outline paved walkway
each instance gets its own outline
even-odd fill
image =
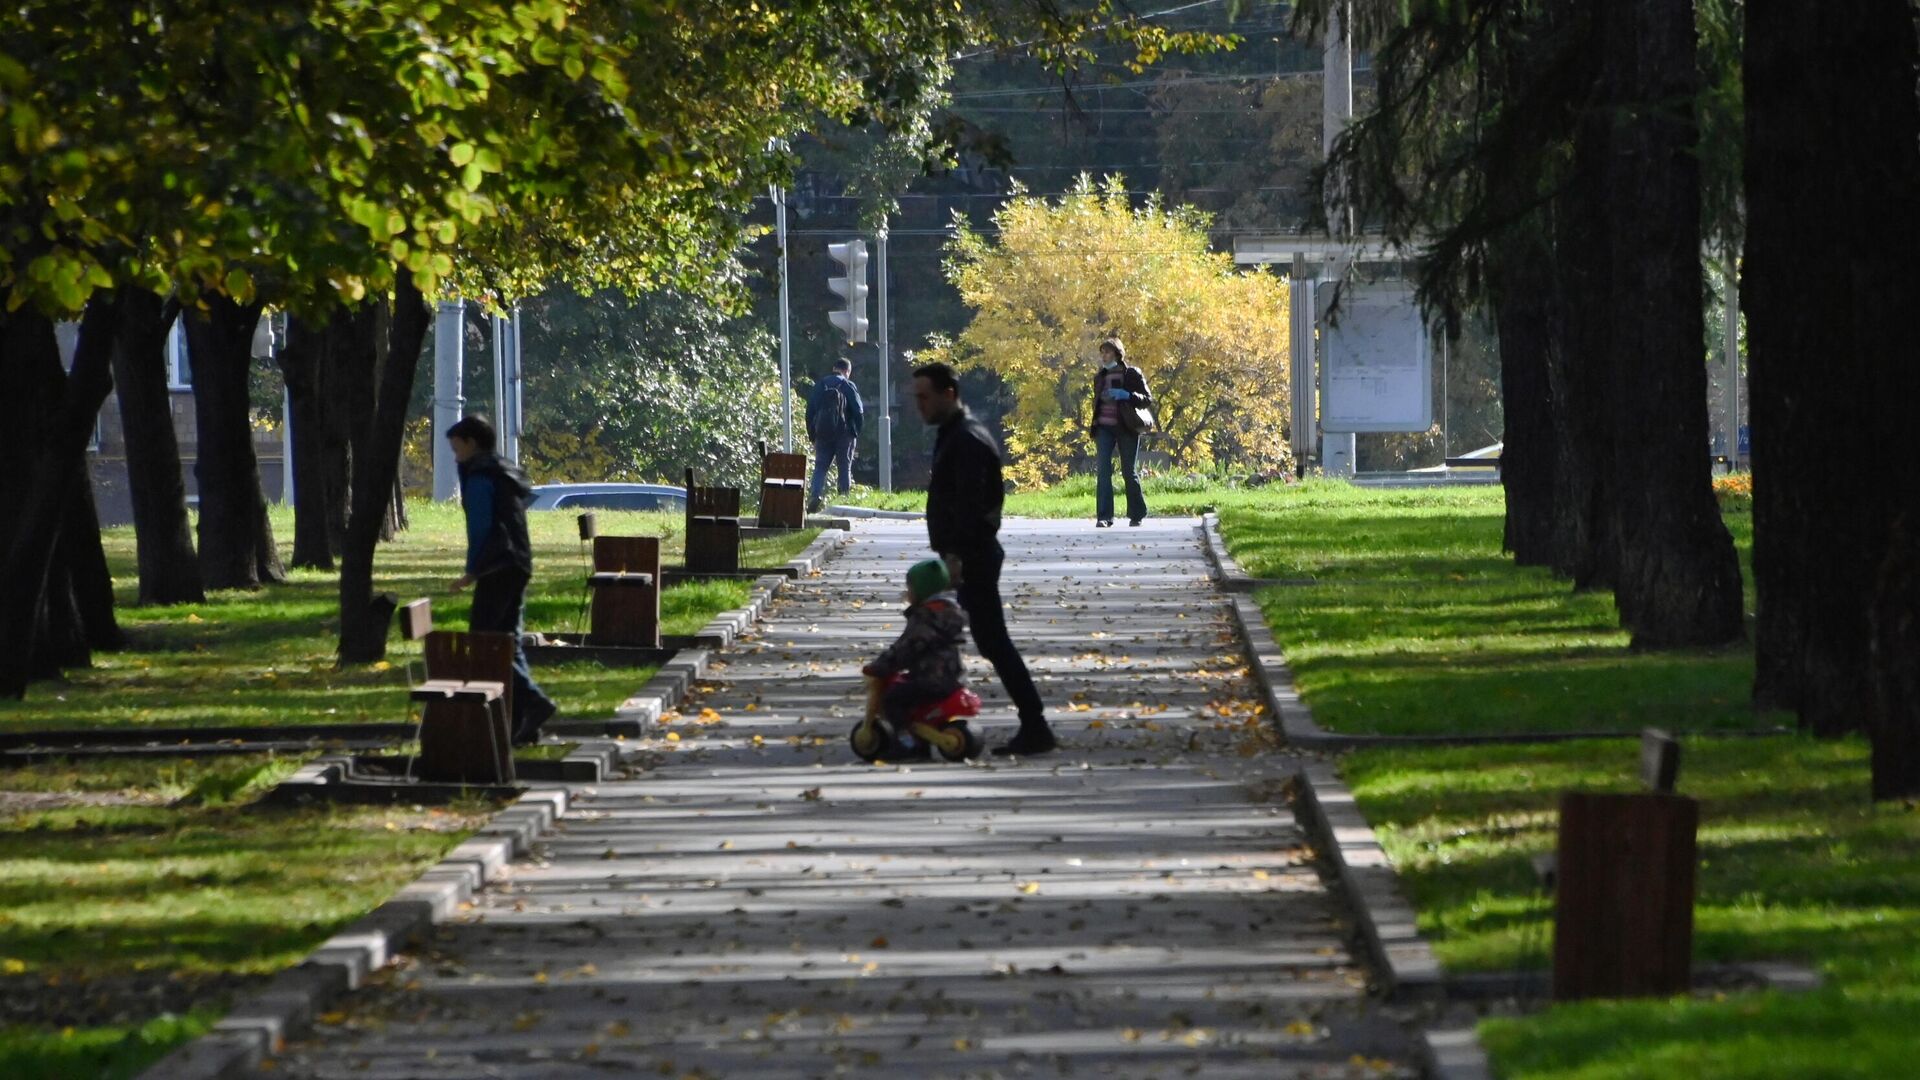
[[[1273,749],[1189,521],[1150,521],[1140,529],[1092,530],[1090,522],[1010,522],[1006,536],[1011,619],[1066,749],[1017,763],[862,767],[844,745],[861,705],[857,667],[897,631],[903,571],[926,552],[919,523],[866,524],[822,576],[799,582],[657,741],[651,770],[585,794],[541,852],[466,913],[276,1062],[276,1075],[326,1077],[479,1076],[930,1077],[1049,1075],[1257,1077],[1412,1076],[1404,1030],[1368,1003],[1342,915],[1279,792],[1291,761]],[[1012,732],[1012,712],[985,664],[973,661],[991,743]]]

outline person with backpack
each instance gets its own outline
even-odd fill
[[[837,462],[839,469],[838,492],[845,496],[850,490],[852,461],[864,411],[858,389],[849,378],[852,363],[843,357],[832,362],[833,372],[816,386],[809,400],[805,416],[807,435],[815,450],[808,511],[817,513],[822,510],[829,466]]]

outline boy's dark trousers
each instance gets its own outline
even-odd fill
[[[512,697],[514,734],[521,734],[526,718],[532,716],[543,722],[558,709],[533,680],[521,641],[523,602],[530,575],[516,568],[507,567],[479,577],[475,582],[470,617],[470,631],[479,632],[509,633],[513,636]]]
[[[1030,674],[1008,632],[999,583],[1005,553],[997,541],[991,541],[987,547],[973,551],[957,552],[961,565],[960,581],[956,589],[958,599],[967,616],[973,640],[980,654],[991,663],[1003,687],[1016,707],[1022,730],[1045,728],[1044,707]]]

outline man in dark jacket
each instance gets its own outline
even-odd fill
[[[926,514],[930,545],[947,564],[979,653],[989,660],[1017,710],[1021,726],[1013,738],[993,751],[997,755],[1032,755],[1050,752],[1056,745],[1034,682],[1008,631],[998,585],[1005,553],[997,541],[1004,495],[1001,454],[994,439],[961,405],[956,374],[946,363],[932,363],[913,370],[915,403],[924,421],[938,429],[928,487]]]
[[[852,459],[863,419],[863,407],[857,387],[850,379],[851,362],[841,357],[833,362],[833,373],[819,383],[810,398],[805,415],[807,433],[815,452],[808,510],[815,513],[822,509],[829,467],[836,462],[839,468],[839,491],[843,496],[850,492]]]
[[[525,508],[532,489],[524,473],[495,455],[496,436],[492,425],[481,415],[467,415],[445,432],[458,466],[468,542],[464,573],[451,584],[455,592],[474,585],[469,630],[513,635],[512,739],[516,746],[537,742],[540,728],[558,709],[534,682],[521,643],[524,595],[533,569]]]

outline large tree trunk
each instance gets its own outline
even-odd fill
[[[290,562],[292,566],[332,571],[335,548],[329,531],[328,510],[332,500],[326,479],[323,400],[320,389],[326,361],[326,332],[314,329],[302,317],[288,316],[286,343],[276,356],[287,389],[291,423],[287,451],[293,454],[294,543]]]
[[[1506,497],[1504,545],[1519,565],[1555,566],[1554,525],[1560,489],[1558,470],[1561,454],[1548,373],[1558,333],[1553,292],[1539,286],[1551,274],[1544,222],[1531,226],[1540,232],[1531,236],[1521,232],[1497,246],[1490,270],[1494,315],[1498,338],[1504,424],[1500,474]]]
[[[1589,118],[1576,134],[1572,178],[1550,207],[1556,272],[1543,287],[1553,290],[1550,307],[1561,314],[1563,330],[1558,348],[1548,350],[1548,382],[1559,452],[1556,470],[1561,492],[1555,507],[1551,548],[1554,569],[1581,590],[1612,588],[1616,567],[1608,522],[1610,445],[1617,426],[1608,391],[1606,290],[1608,243],[1597,174],[1604,123],[1597,132]]]
[[[1601,102],[1609,131],[1602,182],[1607,206],[1609,288],[1588,301],[1610,321],[1605,376],[1611,384],[1610,525],[1616,559],[1615,595],[1622,622],[1638,648],[1666,648],[1719,645],[1744,637],[1740,567],[1711,488],[1703,340],[1698,132],[1694,119],[1697,47],[1691,0],[1595,0],[1602,59]]]
[[[71,516],[76,482],[85,469],[85,449],[100,408],[111,388],[111,359],[119,316],[115,293],[101,293],[88,304],[72,369],[63,375],[51,324],[45,317],[24,309],[8,317],[0,331],[0,389],[15,408],[16,434],[24,451],[20,473],[8,483],[10,526],[0,533],[0,676],[0,694],[21,698],[32,679],[56,674],[59,667],[87,663],[86,630],[73,592],[71,573],[55,574],[60,537]]]
[[[408,408],[431,313],[404,269],[399,271],[386,362],[381,366],[374,420],[354,470],[353,501],[340,578],[341,620],[339,660],[343,664],[376,662],[384,657],[394,600],[389,596],[374,597],[372,583],[374,555],[393,495]]]
[[[93,650],[110,651],[125,646],[125,637],[117,621],[114,604],[113,581],[102,543],[101,528],[94,498],[91,471],[83,458],[75,469],[69,506],[69,516],[61,535],[57,556],[64,564],[87,643]]]
[[[365,303],[352,308],[341,306],[334,311],[328,325],[328,351],[324,391],[326,462],[329,496],[328,519],[336,551],[343,547],[349,522],[354,470],[365,449],[366,439],[375,417],[380,350],[376,338],[384,330],[383,303]]]
[[[284,571],[275,546],[252,437],[249,392],[252,338],[261,310],[260,304],[241,305],[222,297],[208,298],[206,311],[188,311],[187,331],[193,362],[198,451],[195,469],[200,495],[199,548],[206,588],[256,588],[263,582],[284,581]]]
[[[1913,498],[1911,480],[1889,479],[1883,464],[1905,459],[1912,443],[1906,415],[1920,396],[1908,313],[1920,288],[1920,269],[1903,241],[1920,233],[1920,110],[1915,107],[1915,18],[1909,0],[1866,0],[1841,6],[1805,0],[1774,0],[1746,7],[1744,78],[1746,115],[1745,190],[1748,219],[1741,301],[1747,319],[1754,478],[1754,568],[1758,602],[1756,704],[1795,710],[1802,727],[1823,735],[1859,729],[1875,709],[1869,627],[1876,573],[1887,562],[1892,523]]]
[[[136,535],[140,604],[198,603],[205,599],[185,501],[186,492],[166,373],[166,343],[170,327],[163,298],[143,290],[130,290],[122,302],[118,349],[114,350],[113,372],[119,401]]]
[[[1874,801],[1920,797],[1920,512],[1912,513],[1897,524],[1881,571],[1871,615],[1871,665],[1876,699],[1868,731],[1872,740],[1871,790]]]

